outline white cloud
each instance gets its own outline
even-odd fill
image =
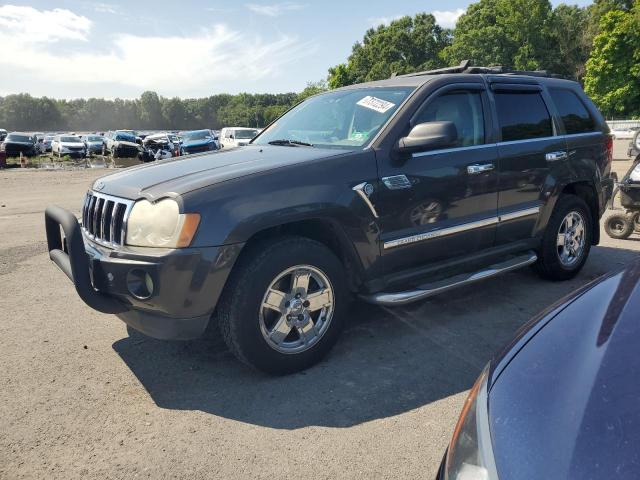
[[[93,8],[96,12],[100,13],[119,14],[120,12],[117,6],[112,4],[107,3],[103,3],[97,2],[99,3],[93,3],[91,4]]]
[[[0,55],[0,71],[10,71],[22,78],[28,77],[33,84],[57,84],[72,92],[76,88],[96,85],[96,94],[101,97],[99,85],[112,85],[135,91],[150,89],[169,96],[203,95],[215,90],[216,82],[255,81],[268,77],[276,77],[283,66],[315,52],[314,45],[291,36],[281,35],[269,41],[256,37],[251,37],[221,24],[194,31],[188,35],[144,36],[129,34],[114,34],[106,52],[77,50],[70,52],[68,42],[64,52],[34,42],[35,31],[15,18],[14,10],[1,7],[0,15],[0,43],[5,51],[16,51],[20,55]],[[54,18],[73,19],[75,23],[54,24],[39,35],[38,42],[62,39],[87,41],[92,22],[69,11],[54,12]],[[4,77],[1,95],[23,90],[22,84],[9,85],[12,77]],[[46,13],[51,24],[52,13],[28,8],[19,12],[28,13],[30,19],[39,19]]]
[[[450,11],[441,11],[437,10],[432,12],[437,22],[441,27],[446,28],[454,28],[457,21],[459,17],[465,13],[465,9],[460,8]]]
[[[371,26],[376,27],[383,25],[389,25],[393,21],[401,18],[405,15],[397,14],[399,15],[388,16],[374,17],[370,17],[366,20]]]
[[[281,3],[267,5],[262,5],[251,3],[245,5],[248,9],[257,14],[266,16],[275,17],[282,15],[287,12],[291,11],[300,10],[305,7],[303,5],[291,2],[285,2]]]
[[[60,40],[76,40],[85,41],[93,23],[86,17],[74,13],[66,9],[40,10],[27,6],[2,5],[0,9],[0,35],[10,37],[12,40],[27,44],[45,42],[56,42]]]

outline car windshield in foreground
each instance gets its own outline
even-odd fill
[[[183,137],[184,141],[210,140],[212,137],[209,131],[196,131],[192,132],[184,133]]]
[[[291,145],[294,141],[321,147],[347,149],[351,150],[363,147],[372,139],[414,89],[413,87],[396,87],[392,88],[365,88],[330,92],[310,98],[293,108],[264,131],[253,143],[259,145],[272,144]]]
[[[22,142],[31,142],[33,141],[32,137],[25,135],[23,135],[9,134],[6,138],[7,141]]]
[[[61,143],[62,142],[73,143],[81,143],[81,139],[77,137],[69,136],[64,136],[60,138]]]
[[[238,139],[251,139],[255,137],[258,133],[258,131],[256,130],[236,130],[235,133],[235,138]]]

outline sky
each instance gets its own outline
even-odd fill
[[[148,0],[127,1],[55,0],[14,2],[0,4],[0,95],[25,92],[32,95],[59,98],[137,98],[144,90],[152,90],[163,96],[185,98],[206,96],[218,93],[276,93],[302,90],[308,82],[326,79],[328,67],[347,61],[353,43],[362,39],[367,29],[405,15],[430,11],[442,27],[451,27],[471,2],[458,0],[441,1],[409,0],[394,2],[383,0],[262,1],[257,0],[213,1],[186,0],[167,2]],[[578,0],[570,3],[587,4],[588,0]]]

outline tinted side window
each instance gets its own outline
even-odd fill
[[[550,89],[550,94],[555,105],[562,119],[567,134],[573,134],[591,132],[595,130],[595,122],[585,106],[578,96],[573,91],[562,89]]]
[[[498,119],[502,135],[502,141],[512,141],[548,137],[553,135],[552,120],[540,93],[536,91],[523,91],[519,92],[496,92],[495,96]]]
[[[453,91],[444,94],[429,102],[416,118],[416,123],[422,123],[434,121],[450,121],[454,123],[457,129],[458,137],[458,146],[469,146],[482,144],[485,142],[484,121],[481,93],[474,91]]]

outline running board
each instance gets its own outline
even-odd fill
[[[386,293],[382,292],[373,294],[361,295],[361,298],[370,303],[387,306],[399,306],[427,298],[461,286],[467,285],[533,264],[537,259],[537,255],[532,251],[526,254],[515,257],[503,262],[497,263],[476,272],[464,273],[435,282],[422,285],[412,290],[393,293]]]

